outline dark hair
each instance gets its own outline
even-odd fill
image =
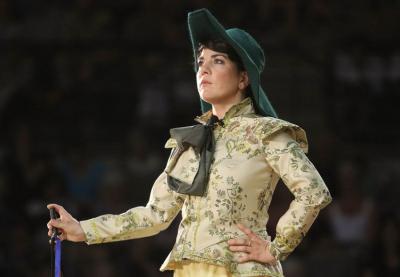
[[[201,51],[206,48],[215,51],[227,54],[229,59],[236,64],[239,71],[246,71],[242,62],[240,58],[236,52],[231,45],[222,40],[210,40],[204,43],[200,43],[198,49],[197,47],[196,56],[197,57],[200,55]]]

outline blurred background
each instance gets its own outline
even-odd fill
[[[134,206],[145,205],[153,182],[163,169],[169,153],[164,147],[169,128],[193,124],[193,118],[200,113],[186,22],[187,12],[202,7],[208,7],[225,27],[241,27],[253,35],[266,51],[267,63],[262,83],[281,118],[302,126],[307,132],[310,144],[310,157],[331,190],[335,201],[323,211],[303,242],[283,265],[288,277],[317,276],[400,276],[400,157],[399,139],[400,61],[400,1],[392,0],[258,0],[236,1],[174,0],[0,0],[0,223],[0,276],[50,276],[50,256],[46,224],[48,220],[47,202],[60,203],[78,219],[85,219],[105,213],[120,213]],[[178,218],[168,230],[154,237],[109,244],[89,246],[63,242],[63,269],[66,276],[172,276],[157,270],[174,244]],[[276,222],[288,206],[292,196],[281,183],[272,202],[268,231],[274,236]]]

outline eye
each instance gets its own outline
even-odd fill
[[[224,64],[224,60],[222,59],[216,58],[215,60],[214,58],[214,63],[217,64]]]

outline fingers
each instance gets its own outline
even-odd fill
[[[49,231],[48,230],[49,237],[51,234],[53,226],[51,224],[51,220],[47,223],[47,227]]]
[[[48,209],[53,208],[57,211],[56,212],[60,215],[60,217],[63,215],[68,214],[66,210],[60,205],[53,203],[49,204],[47,206]]]
[[[237,227],[244,233],[245,233],[248,238],[242,238],[232,239],[228,240],[228,244],[231,246],[236,246],[234,245],[241,246],[251,246],[253,242],[258,242],[262,239],[259,238],[257,234],[256,234],[250,229],[246,227],[242,224],[238,224]]]
[[[66,234],[64,233],[60,233],[58,236],[58,238],[62,241],[67,239]]]
[[[62,226],[65,225],[58,219],[56,220],[52,219],[47,223],[48,231],[48,235],[50,238],[53,234],[53,228],[57,228],[58,229],[57,236],[60,240],[65,240],[67,239],[67,235],[63,229],[62,230]]]
[[[237,224],[237,227],[251,239],[249,240],[254,240],[258,239],[258,237],[253,231],[242,224]]]
[[[237,262],[240,263],[249,262],[247,261],[252,261],[253,259],[251,255],[247,254],[243,254],[237,258]]]
[[[48,231],[48,235],[51,237],[53,234],[53,228],[57,228],[58,232],[57,237],[61,240],[67,240],[70,238],[66,235],[69,231],[70,233],[71,223],[74,220],[70,214],[60,205],[53,203],[47,205],[48,210],[49,209],[54,208],[56,211],[60,216],[60,217],[56,219],[52,219],[47,223]]]
[[[47,204],[47,208],[50,209],[51,208],[55,208],[57,210],[63,206],[60,206],[60,205],[53,203],[49,203],[51,204]]]
[[[249,240],[247,239],[243,239],[239,238],[237,239],[232,239],[228,240],[228,244],[231,246],[233,246],[240,245],[238,246],[245,245],[249,245]]]
[[[236,253],[239,252],[239,254],[235,260],[239,263],[243,263],[253,261],[270,264],[276,264],[276,260],[269,252],[267,248],[269,242],[258,235],[248,228],[242,224],[238,224],[237,227],[248,237],[244,238],[236,238],[228,240],[229,250]]]
[[[230,246],[229,249],[234,252],[243,252],[250,253],[251,251],[251,247],[247,246]]]
[[[64,222],[60,221],[62,220],[58,218],[59,219],[50,219],[50,225],[59,229],[64,227]]]
[[[53,227],[58,228],[62,228],[64,227],[64,223],[59,219],[51,219],[47,224],[47,226],[50,230]]]

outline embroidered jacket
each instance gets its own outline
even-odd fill
[[[216,126],[213,130],[216,144],[214,156],[212,161],[207,191],[203,197],[180,194],[170,189],[167,183],[167,174],[191,185],[199,166],[199,155],[191,148],[181,152],[173,138],[167,141],[166,148],[173,148],[164,171],[154,183],[148,203],[145,207],[135,207],[119,215],[104,215],[80,222],[85,232],[88,244],[100,243],[144,237],[154,235],[167,228],[178,213],[182,210],[182,218],[174,247],[161,267],[161,271],[176,268],[180,264],[191,260],[224,266],[235,276],[283,276],[281,264],[271,265],[252,262],[238,264],[235,260],[239,254],[229,251],[227,240],[245,235],[235,225],[240,222],[270,242],[266,229],[268,218],[268,209],[277,183],[280,177],[295,197],[287,211],[280,219],[276,228],[276,237],[269,245],[269,250],[277,259],[282,261],[295,249],[307,232],[321,209],[332,200],[327,187],[315,168],[305,154],[308,146],[305,132],[298,126],[282,120],[256,115],[250,98],[246,98],[240,103],[234,106],[226,113],[222,124]],[[208,112],[195,119],[204,125],[212,112]]]

